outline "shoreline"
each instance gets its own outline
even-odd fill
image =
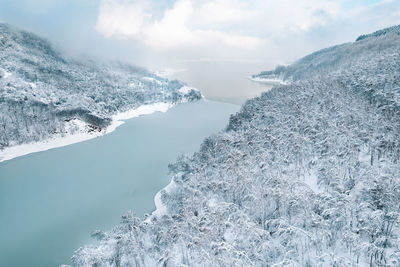
[[[2,151],[0,151],[0,163],[19,157],[38,152],[40,152],[52,149],[66,146],[85,141],[99,137],[110,133],[116,130],[120,126],[125,123],[126,120],[138,117],[144,115],[149,115],[156,112],[165,112],[177,104],[162,102],[144,105],[138,107],[138,108],[115,114],[111,117],[112,121],[108,127],[99,132],[80,132],[63,136],[56,136],[52,138],[37,142],[30,143],[13,146],[6,148]]]
[[[249,76],[248,79],[254,82],[260,83],[264,83],[274,85],[286,85],[289,83],[279,79],[274,79],[262,78]]]

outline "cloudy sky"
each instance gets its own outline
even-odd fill
[[[354,40],[358,35],[376,30],[383,27],[400,24],[400,0],[217,0],[213,1],[209,0],[0,0],[0,20],[37,33],[56,43],[58,47],[76,56],[99,57],[107,59],[120,59],[147,66],[174,64],[179,65],[179,62],[202,60],[219,61],[260,61],[268,67],[278,64],[284,64],[317,49],[335,44]]]

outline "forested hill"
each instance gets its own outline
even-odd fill
[[[264,71],[253,76],[253,78],[264,79],[268,80],[272,79],[277,80],[277,79],[287,83],[300,80],[309,79],[314,77],[328,74],[330,75],[334,72],[340,73],[349,69],[365,68],[369,64],[373,62],[379,62],[380,57],[387,57],[391,55],[396,56],[400,45],[400,25],[377,31],[373,33],[359,36],[355,42],[338,45],[315,52],[300,59],[288,66],[279,66],[275,69],[271,71]]]
[[[87,61],[78,61],[66,57],[52,47],[48,41],[28,32],[22,31],[6,24],[0,24],[0,150],[6,147],[18,144],[41,140],[52,137],[73,133],[82,129],[82,124],[86,125],[83,130],[94,131],[100,131],[109,125],[111,115],[131,109],[136,108],[141,105],[162,102],[172,103],[201,98],[201,94],[194,90],[180,90],[185,84],[158,77],[144,69],[121,63],[103,64]]]
[[[206,139],[198,152],[189,157],[182,157],[171,167],[172,182],[157,197],[159,209],[143,221],[130,213],[122,217],[122,223],[109,232],[96,231],[93,235],[101,240],[99,244],[80,248],[72,258],[76,266],[231,266],[400,266],[400,229],[399,225],[400,195],[400,35],[389,32],[318,52],[288,67],[285,75],[298,81],[288,85],[276,87],[258,97],[248,101],[236,115],[232,116],[226,130]],[[307,76],[313,77],[307,80],[301,80]]]

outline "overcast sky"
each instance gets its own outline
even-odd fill
[[[76,56],[101,57],[107,59],[121,59],[143,66],[174,65],[187,61],[206,60],[261,62],[267,67],[289,63],[293,60],[317,49],[340,43],[354,40],[358,35],[371,32],[387,26],[400,24],[400,0],[218,0],[214,1],[206,0],[0,0],[0,21],[40,34],[55,42],[58,47]]]

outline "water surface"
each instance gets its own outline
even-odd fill
[[[153,198],[157,192],[170,182],[167,165],[174,161],[179,154],[196,152],[204,138],[219,131],[227,124],[229,115],[238,111],[239,106],[220,102],[203,101],[179,105],[166,113],[157,113],[132,119],[112,133],[98,138],[64,147],[36,153],[0,163],[0,266],[53,266],[70,263],[69,259],[74,250],[85,244],[93,242],[89,233],[97,229],[108,230],[119,221],[120,216],[132,209],[139,217],[154,210]]]
[[[265,63],[259,62],[246,62],[224,61],[192,61],[184,62],[174,67],[179,70],[180,70],[167,78],[174,78],[183,81],[196,88],[200,89],[207,99],[211,99],[221,101],[238,104],[242,104],[249,98],[257,96],[266,91],[270,90],[274,86],[270,84],[254,82],[249,79],[251,75],[256,74],[265,69]]]

